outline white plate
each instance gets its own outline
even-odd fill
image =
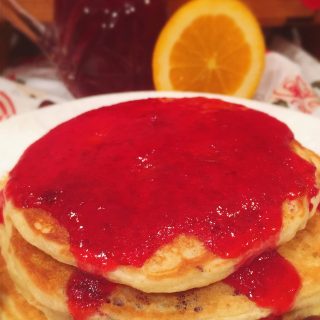
[[[293,131],[297,140],[307,147],[320,154],[320,120],[316,118],[283,108],[248,100],[217,95],[179,92],[151,92],[135,92],[116,94],[101,95],[77,100],[61,104],[16,116],[0,124],[0,177],[13,167],[26,147],[39,138],[49,130],[58,124],[84,112],[85,111],[120,102],[130,100],[141,99],[151,97],[188,97],[201,96],[215,98],[219,98],[228,101],[245,105],[248,107],[265,112],[273,116],[286,123]]]

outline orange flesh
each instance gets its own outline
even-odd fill
[[[231,94],[237,90],[242,84],[251,63],[251,51],[241,30],[229,17],[222,15],[213,16],[207,15],[196,19],[182,34],[179,40],[174,46],[170,58],[170,78],[175,90],[187,90],[203,92],[213,92],[224,94]]]

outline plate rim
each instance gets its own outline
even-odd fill
[[[293,132],[299,142],[304,135],[303,128],[307,128],[306,131],[311,130],[316,132],[320,131],[320,119],[312,115],[304,114],[299,111],[273,105],[260,101],[209,93],[170,91],[136,91],[134,92],[128,92],[97,95],[69,101],[57,104],[41,109],[31,111],[14,116],[0,123],[0,155],[4,155],[0,164],[0,177],[12,168],[27,147],[32,143],[57,125],[87,111],[106,106],[110,106],[119,102],[142,99],[155,98],[173,98],[204,97],[222,100],[246,106],[255,110],[261,111],[274,117],[287,124]],[[320,153],[320,144],[314,144],[313,141],[316,137],[315,133],[304,145]],[[16,140],[15,144],[18,140],[18,146],[12,146],[21,150],[15,154],[11,148],[10,139],[12,134]],[[36,124],[39,134],[32,135],[32,124]],[[295,124],[297,122],[301,123],[301,129],[297,138],[297,133],[299,126]],[[24,122],[25,126],[21,126]],[[313,129],[315,125],[317,129]],[[20,148],[19,144],[23,144]],[[294,128],[291,126],[294,123]],[[32,137],[29,140],[28,136]]]
[[[95,95],[71,100],[51,105],[43,108],[17,114],[0,123],[0,128],[6,123],[22,117],[29,116],[36,114],[42,114],[51,113],[53,109],[70,107],[70,105],[77,108],[85,103],[93,103],[96,101],[101,101],[105,99],[129,101],[130,100],[153,98],[173,98],[204,97],[223,100],[237,104],[242,104],[250,108],[264,112],[262,109],[267,108],[265,113],[269,114],[270,109],[294,114],[311,119],[315,119],[320,122],[320,119],[310,114],[303,113],[300,111],[279,106],[270,103],[264,102],[258,100],[229,96],[221,94],[186,91],[154,91],[132,91],[116,93],[111,93]],[[110,104],[100,104],[97,106],[88,109],[88,111],[102,107],[106,107],[118,103],[118,102]],[[130,99],[125,100],[124,97],[128,97]]]

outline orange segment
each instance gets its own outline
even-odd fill
[[[190,91],[211,92],[246,97],[252,97],[258,84],[264,64],[264,42],[262,33],[258,24],[251,12],[240,2],[236,0],[193,0],[181,7],[170,19],[162,31],[157,41],[153,57],[153,78],[157,90],[175,90]]]

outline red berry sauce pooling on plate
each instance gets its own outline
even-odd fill
[[[84,320],[98,311],[99,307],[104,303],[105,303],[109,295],[115,286],[115,285],[109,282],[105,279],[100,276],[94,275],[77,270],[73,272],[73,273],[68,283],[67,291],[68,301],[68,305],[70,312],[74,319],[79,320]]]
[[[186,99],[153,99],[129,102],[88,112],[57,127],[28,148],[10,174],[6,189],[6,197],[22,208],[39,208],[47,211],[69,232],[71,249],[81,268],[99,273],[113,269],[119,265],[141,266],[159,248],[181,234],[195,235],[213,252],[224,258],[239,257],[258,248],[275,244],[282,224],[282,205],[285,199],[294,199],[306,194],[310,197],[315,194],[315,168],[292,151],[290,145],[293,140],[293,135],[286,125],[263,113],[217,100],[201,98]]]
[[[270,308],[273,310],[274,316],[266,319],[277,319],[277,316],[289,311],[293,305],[297,294],[301,286],[301,280],[299,275],[292,264],[275,251],[271,251],[262,254],[249,264],[242,267],[226,279],[223,281],[235,288],[236,292],[246,295],[250,299],[252,300],[261,307]]]

